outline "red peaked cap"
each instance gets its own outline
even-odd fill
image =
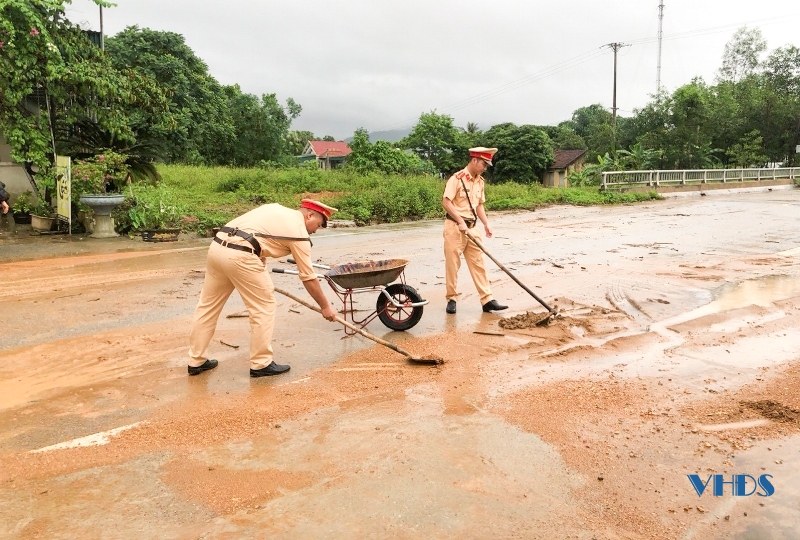
[[[497,148],[476,147],[474,148],[470,148],[469,151],[470,157],[478,158],[484,160],[488,165],[492,165],[492,160],[494,155],[497,151]]]
[[[337,209],[314,200],[308,199],[303,199],[300,204],[300,207],[312,210],[319,213],[323,216],[323,227],[327,227],[327,221]]]

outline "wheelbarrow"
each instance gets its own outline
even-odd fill
[[[428,300],[423,299],[414,288],[405,283],[404,270],[409,261],[404,259],[390,259],[386,260],[358,262],[332,266],[313,264],[315,268],[326,270],[325,274],[317,274],[318,278],[324,279],[343,303],[343,317],[362,329],[377,317],[386,327],[396,331],[403,331],[414,327],[421,319],[424,305],[428,304]],[[375,310],[359,320],[356,316],[354,296],[357,294],[378,292]],[[298,274],[296,270],[273,268],[273,273]],[[352,335],[357,333],[345,326],[345,334]],[[295,263],[291,258],[286,262]],[[398,284],[393,282],[399,279]]]

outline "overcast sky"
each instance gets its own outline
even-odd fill
[[[244,92],[254,94],[275,93],[281,103],[291,96],[304,109],[291,128],[339,138],[349,137],[358,126],[375,131],[413,127],[422,113],[434,110],[453,117],[458,127],[474,121],[484,130],[498,123],[553,125],[569,118],[574,110],[597,102],[611,109],[613,92],[613,53],[606,43],[631,44],[618,52],[617,107],[623,117],[646,104],[656,89],[659,0],[500,0],[478,2],[470,0],[215,0],[116,0],[117,7],[103,9],[104,33],[111,36],[130,25],[181,34],[190,48],[209,66],[210,74],[223,84],[239,84]],[[761,29],[770,50],[790,44],[800,46],[800,2],[794,0],[664,0],[661,83],[669,92],[698,76],[713,84],[725,45],[741,26]],[[89,0],[73,0],[67,11],[68,19],[99,31],[99,9]]]

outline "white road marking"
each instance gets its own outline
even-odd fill
[[[33,450],[29,453],[37,453],[63,449],[75,448],[79,447],[98,446],[108,444],[113,436],[142,424],[146,424],[148,422],[136,422],[136,423],[120,427],[64,442]]]

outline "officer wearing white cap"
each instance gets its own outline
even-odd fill
[[[470,160],[466,167],[449,178],[445,188],[442,203],[446,213],[444,232],[444,247],[446,270],[446,295],[447,301],[446,313],[456,314],[457,284],[458,273],[463,255],[479,295],[483,312],[489,312],[508,309],[493,299],[484,262],[483,253],[464,233],[474,227],[479,219],[482,222],[487,239],[493,235],[484,209],[485,197],[484,191],[485,183],[482,174],[492,163],[492,159],[498,148],[477,147],[469,149]],[[470,233],[476,237],[480,236],[476,230]]]
[[[276,307],[273,284],[266,266],[266,257],[276,258],[291,254],[296,262],[300,279],[308,292],[321,308],[323,317],[330,321],[336,320],[336,312],[321,289],[313,268],[310,254],[311,244],[309,236],[317,231],[319,227],[327,227],[327,221],[337,209],[310,199],[302,199],[298,211],[274,203],[260,206],[236,218],[222,227],[209,248],[206,273],[202,291],[194,316],[190,338],[188,375],[197,375],[218,366],[217,360],[207,358],[206,351],[213,336],[218,318],[230,294],[236,288],[248,310],[251,330],[250,341],[250,377],[260,377],[280,374],[289,370],[291,366],[275,364],[271,345]]]

